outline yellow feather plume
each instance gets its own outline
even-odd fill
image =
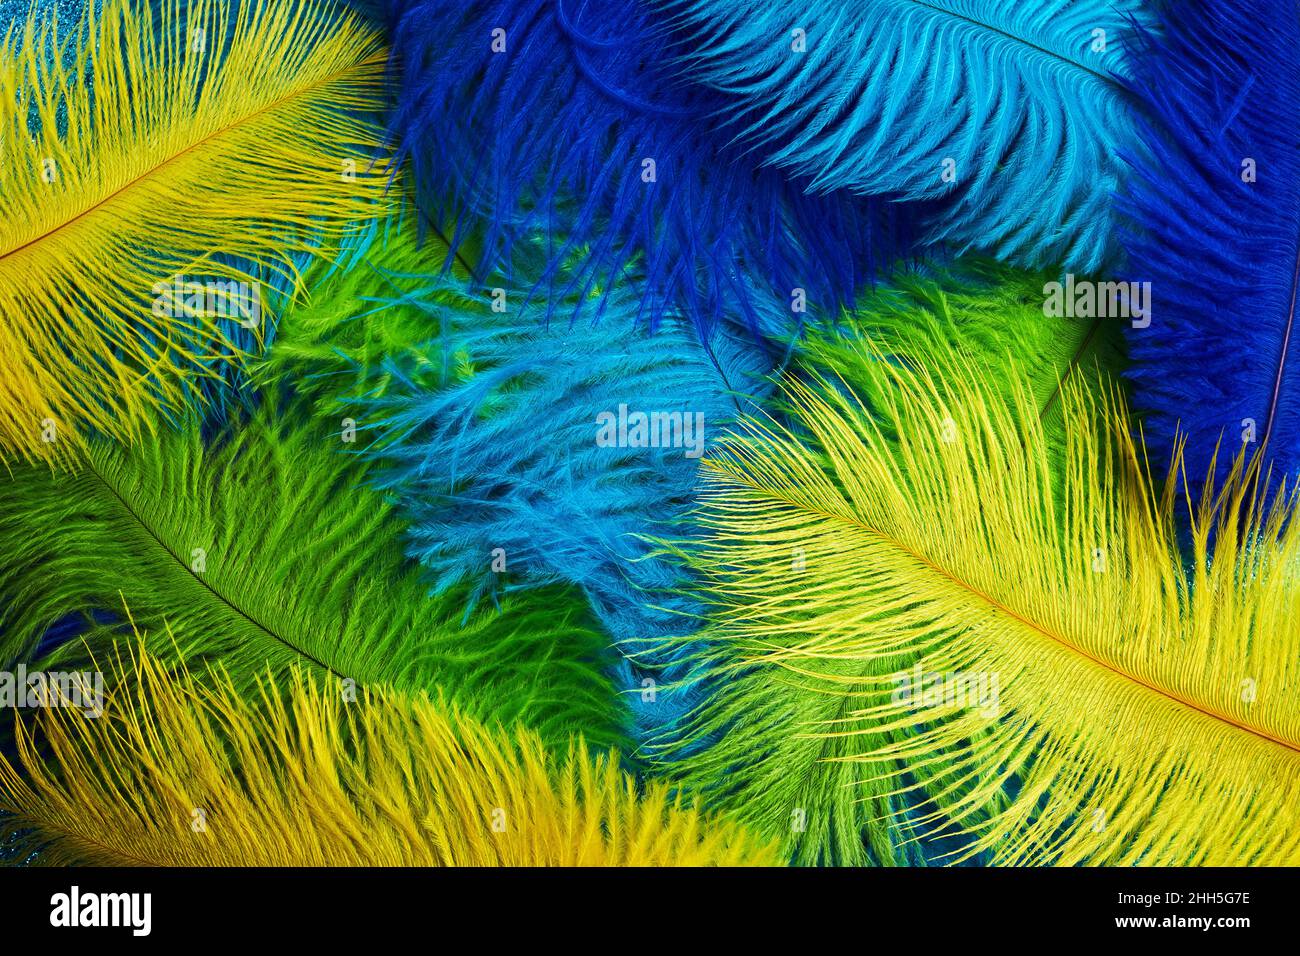
[[[194,300],[158,310],[160,296],[180,279],[205,287],[234,282],[257,291],[258,274],[279,274],[298,286],[294,261],[353,222],[375,214],[388,171],[370,160],[382,137],[364,115],[380,107],[385,54],[380,38],[356,19],[314,0],[232,6],[227,0],[130,4],[107,0],[98,20],[92,4],[72,55],[48,57],[54,27],[37,28],[35,17],[0,43],[0,456],[67,462],[90,429],[129,440],[153,425],[150,410],[181,408],[195,382],[245,358],[230,336],[240,321],[261,337],[252,301],[237,309]]]
[[[973,364],[936,349],[918,350],[916,365],[903,368],[864,346],[855,383],[877,403],[869,414],[844,382],[789,380],[786,389],[796,428],[756,422],[710,463],[701,516],[710,533],[692,556],[717,606],[712,636],[732,647],[733,660],[768,669],[770,695],[811,687],[843,699],[840,718],[751,732],[831,737],[860,780],[889,781],[896,792],[929,794],[940,809],[905,825],[929,832],[954,823],[967,837],[959,858],[981,852],[1004,864],[1300,864],[1300,530],[1293,493],[1266,490],[1268,482],[1240,460],[1226,488],[1207,491],[1183,553],[1175,528],[1175,482],[1153,483],[1118,396],[1065,387],[1061,401],[1068,432],[1064,479],[1054,478],[1043,426],[1024,386],[1005,399]],[[790,555],[797,550],[804,562],[792,573]]]
[[[200,682],[184,672],[171,672],[144,653],[114,663],[102,716],[87,717],[80,708],[51,707],[16,721],[17,766],[0,756],[0,800],[17,826],[31,828],[24,845],[42,849],[37,861],[49,864],[220,866],[572,866],[775,865],[774,847],[759,845],[733,824],[707,817],[669,797],[666,787],[651,784],[642,795],[612,754],[592,755],[579,738],[561,760],[545,752],[537,736],[524,728],[509,732],[477,723],[442,703],[385,689],[365,690],[350,702],[340,690],[298,672],[283,690],[263,683],[260,700],[243,699],[222,674]]]

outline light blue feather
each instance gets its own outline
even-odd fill
[[[667,314],[653,332],[637,317],[642,304],[635,276],[608,291],[603,317],[546,323],[556,303],[544,295],[525,300],[532,271],[512,282],[498,313],[490,287],[467,289],[450,276],[395,276],[399,291],[364,304],[365,321],[383,322],[385,307],[423,310],[429,337],[381,364],[337,403],[337,412],[358,422],[358,449],[380,465],[374,481],[397,499],[408,528],[408,553],[427,568],[436,591],[465,587],[473,602],[490,601],[509,590],[563,581],[581,586],[606,630],[629,656],[618,677],[642,734],[661,733],[692,705],[699,688],[688,686],[688,668],[675,666],[690,649],[660,640],[693,632],[700,607],[683,596],[681,569],[657,553],[647,536],[690,537],[689,514],[703,453],[769,389],[768,373],[785,357],[778,347],[766,351],[739,319],[726,322],[703,345],[691,321],[680,313]],[[702,416],[702,443],[689,445],[676,429],[666,435],[668,447],[628,447],[601,442],[600,413],[620,414],[620,405],[633,412]],[[790,313],[770,306],[757,315],[767,342],[789,334]],[[548,252],[541,245],[527,253],[538,269]],[[637,655],[649,645],[668,649],[643,659]]]
[[[930,223],[929,242],[947,241],[959,252],[974,248],[1031,268],[1059,264],[1081,273],[1100,269],[1114,261],[1110,204],[1121,173],[1115,151],[1132,137],[1131,111],[1119,76],[1125,76],[1129,18],[1143,18],[1140,0],[811,0],[793,7],[760,0],[652,0],[680,34],[681,72],[725,96],[716,118],[733,136],[769,164],[807,182],[813,192],[842,191],[941,202]]]

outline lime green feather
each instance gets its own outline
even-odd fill
[[[621,745],[621,706],[608,676],[614,654],[589,618],[580,594],[557,586],[505,597],[498,608],[484,606],[464,621],[464,594],[430,595],[427,584],[402,555],[401,524],[381,494],[364,486],[365,467],[349,454],[338,422],[294,408],[281,412],[269,400],[262,410],[205,447],[197,427],[161,436],[156,444],[124,449],[102,443],[90,445],[83,467],[63,476],[35,467],[16,468],[0,485],[0,509],[6,516],[0,542],[7,559],[0,571],[0,659],[31,660],[47,628],[73,614],[88,617],[84,640],[95,651],[122,633],[104,614],[128,615],[151,636],[150,650],[194,665],[216,660],[238,680],[303,664],[337,681],[445,691],[478,718],[527,723],[551,743],[562,743],[576,730],[598,746]],[[85,652],[78,639],[54,651],[52,660],[67,660]]]
[[[304,301],[288,304],[275,344],[253,368],[252,377],[260,387],[281,386],[309,399],[320,412],[333,412],[360,395],[383,396],[391,380],[385,364],[401,360],[403,374],[432,389],[468,377],[469,369],[463,358],[437,347],[437,343],[450,340],[452,329],[439,326],[434,305],[456,304],[456,296],[435,279],[447,257],[447,246],[437,234],[422,238],[397,212],[377,222],[376,233],[355,255],[337,263],[316,263],[303,280],[309,292]],[[464,278],[466,270],[453,268],[454,276]]]
[[[1056,278],[1051,272],[1015,269],[992,260],[969,257],[945,267],[925,265],[900,272],[860,302],[856,311],[843,317],[839,331],[814,330],[803,349],[804,363],[843,379],[862,397],[869,399],[875,378],[863,373],[862,339],[870,339],[889,356],[914,364],[947,351],[980,364],[988,383],[1005,400],[1017,389],[1026,387],[1041,418],[1061,438],[1060,386],[1077,376],[1090,385],[1114,380],[1125,364],[1121,319],[1111,318],[1077,318],[1048,314],[1046,285]]]

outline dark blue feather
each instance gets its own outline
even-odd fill
[[[643,276],[639,308],[653,328],[669,309],[683,308],[705,333],[730,312],[756,326],[760,297],[790,302],[795,288],[804,290],[810,308],[834,312],[905,245],[912,210],[880,199],[856,197],[844,189],[815,196],[804,181],[767,166],[717,126],[722,96],[683,81],[674,62],[673,41],[649,7],[636,0],[493,0],[469,5],[452,0],[391,0],[392,55],[400,91],[390,127],[404,159],[409,159],[430,225],[451,228],[453,248],[483,227],[478,262],[484,273],[508,262],[520,235],[557,233],[547,270],[534,278],[542,285],[554,285],[561,273],[574,302],[588,305],[591,291],[608,289],[630,267]]]
[[[1300,336],[1294,322],[1300,254],[1300,10],[1294,0],[1197,1],[1172,7],[1160,35],[1147,35],[1148,51],[1137,60],[1134,88],[1150,118],[1145,135],[1146,150],[1130,158],[1134,170],[1121,204],[1131,222],[1125,237],[1132,279],[1151,282],[1152,313],[1149,327],[1128,329],[1136,404],[1145,412],[1145,437],[1162,462],[1168,462],[1179,426],[1186,434],[1187,474],[1196,485],[1205,477],[1220,438],[1219,476],[1246,442],[1249,452],[1267,442],[1271,462],[1289,476],[1300,472]]]

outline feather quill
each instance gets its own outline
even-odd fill
[[[966,842],[957,859],[987,852],[996,864],[1268,865],[1300,860],[1293,808],[1300,791],[1299,590],[1295,586],[1300,527],[1291,520],[1297,495],[1268,492],[1255,465],[1242,469],[1194,510],[1192,571],[1185,573],[1174,517],[1174,483],[1152,481],[1118,399],[1067,386],[1061,397],[1067,436],[1064,488],[1054,490],[1045,433],[1027,388],[1004,401],[973,362],[938,353],[922,366],[899,367],[864,345],[861,374],[892,400],[873,414],[833,383],[788,383],[789,401],[808,437],[759,421],[711,461],[701,520],[710,531],[693,558],[716,606],[715,639],[731,644],[734,666],[766,667],[767,681],[751,685],[748,700],[723,701],[731,710],[790,707],[798,724],[755,722],[748,748],[755,774],[776,775],[763,758],[797,735],[826,741],[847,783],[885,783],[892,794],[928,793],[939,806],[901,824],[917,836],[954,825]],[[788,683],[818,690],[829,698],[821,714],[795,710]],[[792,547],[805,549],[806,574],[790,573]],[[1210,537],[1237,544],[1209,557]]]
[[[346,452],[340,423],[268,401],[257,417],[235,422],[206,448],[197,426],[160,436],[156,443],[123,449],[103,442],[92,443],[78,469],[63,475],[24,465],[0,483],[0,508],[7,516],[0,538],[6,559],[0,571],[0,660],[32,660],[49,628],[75,614],[84,621],[77,638],[47,652],[44,666],[77,664],[120,638],[123,601],[136,622],[156,636],[174,635],[151,652],[192,665],[218,661],[242,687],[261,672],[283,677],[293,667],[310,668],[320,679],[362,687],[378,682],[406,689],[441,689],[474,717],[530,724],[549,745],[580,731],[595,746],[622,745],[628,720],[609,676],[618,658],[591,620],[580,595],[558,586],[502,596],[498,604],[466,617],[464,591],[431,597],[417,569],[402,556],[401,518],[383,496],[365,487],[366,467]]]
[[[692,674],[714,690],[691,716],[649,741],[653,769],[743,819],[754,831],[780,840],[786,857],[800,865],[918,864],[952,850],[951,840],[918,848],[909,842],[906,821],[933,810],[935,801],[947,803],[941,786],[916,794],[897,794],[887,781],[868,780],[851,760],[857,739],[804,731],[851,715],[854,707],[853,681],[861,678],[862,663],[854,659],[822,662],[844,684],[837,693],[793,670],[774,675],[771,666],[749,667],[724,628],[721,641],[708,629],[692,636]],[[923,369],[948,356],[980,368],[988,388],[1009,406],[1023,388],[1052,461],[1053,489],[1063,484],[1066,437],[1061,391],[1081,382],[1098,389],[1121,367],[1119,323],[1044,315],[1041,291],[1050,274],[1023,272],[990,261],[968,260],[946,268],[925,267],[896,275],[842,318],[838,330],[812,330],[799,347],[799,361],[791,373],[799,379],[822,383],[862,404],[882,431],[888,434],[898,385],[885,369]],[[783,561],[792,586],[810,588],[826,579],[825,562],[815,558],[807,540],[791,539],[783,557],[773,547],[771,561]],[[800,435],[808,456],[822,455],[825,470],[846,467],[804,425],[804,410],[783,400],[780,393],[767,406]],[[864,351],[863,341],[877,342],[880,352]]]

